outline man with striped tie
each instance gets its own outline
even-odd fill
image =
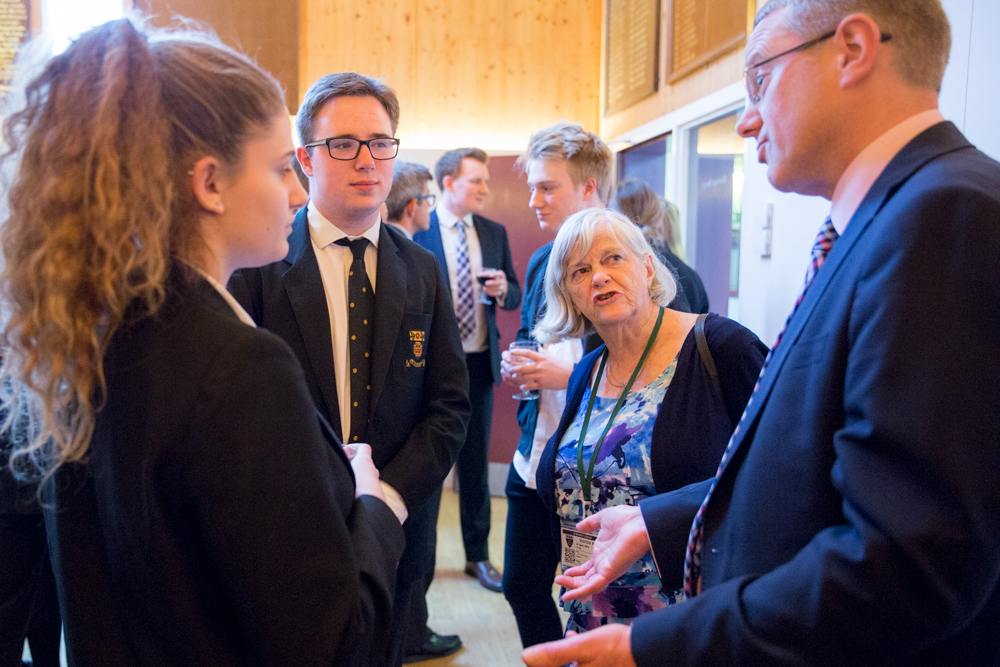
[[[759,10],[746,50],[747,106],[737,130],[753,139],[776,189],[831,199],[831,213],[820,229],[802,290],[713,479],[641,502],[639,508],[611,508],[581,523],[584,530],[601,529],[591,561],[558,579],[577,598],[599,590],[651,548],[659,567],[684,568],[688,601],[638,618],[630,627],[611,626],[525,651],[525,662],[532,667],[578,662],[582,667],[638,665],[997,665],[1000,660],[1000,304],[1000,165],[977,150],[938,112],[938,93],[950,50],[950,29],[939,0],[771,0]]]
[[[515,311],[521,303],[521,289],[514,271],[506,230],[503,226],[480,215],[489,191],[488,155],[480,148],[459,148],[445,153],[435,165],[435,175],[442,197],[431,217],[429,230],[415,234],[414,240],[436,256],[450,289],[468,369],[472,410],[468,432],[457,461],[460,501],[460,519],[467,564],[465,571],[488,590],[501,591],[501,575],[490,562],[487,541],[490,529],[490,509],[488,479],[488,455],[494,386],[501,382],[499,331],[496,324],[496,308]]]

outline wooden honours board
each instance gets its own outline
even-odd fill
[[[660,0],[608,0],[607,23],[606,106],[606,114],[616,113],[657,91],[658,71]]]
[[[0,0],[0,72],[4,72],[4,78],[9,79],[13,73],[8,70],[14,59],[21,44],[30,34],[30,0]],[[0,96],[5,95],[9,88],[6,82],[0,82]]]
[[[669,15],[670,41],[668,61],[669,80],[673,81],[684,76],[735,46],[746,37],[748,10],[748,0],[672,0]]]

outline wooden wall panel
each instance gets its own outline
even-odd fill
[[[291,112],[295,113],[300,98],[299,83],[299,0],[134,0],[134,7],[152,16],[154,25],[172,25],[172,16],[185,16],[213,29],[224,42],[255,58],[260,65],[272,73],[286,89],[286,100]]]
[[[693,102],[742,79],[745,39],[733,46],[731,50],[701,66],[689,74],[671,83],[661,80],[660,88],[656,95],[648,98],[627,109],[615,114],[602,115],[600,123],[600,134],[605,140],[610,140],[626,132]],[[669,18],[670,2],[661,2],[661,35],[669,34]],[[661,39],[661,71],[667,71],[669,40]],[[757,4],[756,0],[747,0],[747,19],[749,27]]]
[[[600,73],[601,0],[496,0],[485,3],[449,0],[301,0],[302,28],[300,87],[303,92],[318,77],[329,72],[351,70],[384,78],[399,94],[401,109],[400,138],[408,148],[449,148],[473,143],[491,149],[519,150],[536,128],[564,119],[578,120],[590,129],[597,129]]]

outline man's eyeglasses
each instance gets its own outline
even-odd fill
[[[435,204],[436,200],[436,194],[429,194],[427,195],[423,195],[415,197],[416,200],[421,201],[427,201],[429,207],[433,208]]]
[[[761,89],[765,75],[757,71],[763,66],[789,54],[805,50],[836,35],[836,29],[814,38],[776,55],[744,68],[743,78],[750,102],[757,105],[760,101]],[[891,39],[890,34],[882,33],[880,40],[883,44]]]
[[[363,145],[367,147],[373,159],[378,160],[387,160],[395,158],[398,152],[399,140],[394,138],[377,138],[363,141],[347,137],[333,137],[303,145],[308,148],[325,145],[331,158],[337,160],[353,160],[357,158]]]

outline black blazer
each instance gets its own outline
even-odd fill
[[[640,617],[632,627],[632,649],[639,666],[659,665],[667,654],[679,664],[856,665],[1000,665],[1000,262],[1000,165],[973,148],[951,123],[940,123],[907,144],[878,178],[815,278],[767,368],[735,441],[736,449],[704,513],[703,594],[684,604]],[[658,562],[683,562],[684,540],[676,538],[679,508],[689,503],[688,528],[695,504],[657,495],[641,504]]]
[[[501,309],[510,311],[518,308],[521,302],[521,289],[513,267],[506,229],[500,224],[478,215],[473,215],[473,223],[480,243],[483,266],[502,270],[506,275],[509,287]],[[414,241],[431,252],[436,256],[448,290],[449,302],[451,304],[451,294],[447,263],[443,247],[436,209],[431,214],[430,229],[414,234]],[[485,307],[493,378],[496,385],[501,383],[500,361],[501,357],[500,336],[496,323],[496,303]]]
[[[354,500],[354,477],[338,442],[313,409],[301,368],[288,346],[276,336],[241,323],[220,294],[199,276],[189,285],[175,266],[162,309],[116,331],[105,357],[106,402],[98,414],[86,464],[64,464],[45,489],[46,521],[71,665],[369,665],[388,640],[396,567],[404,545],[403,531],[389,507],[370,495]]]
[[[447,475],[464,440],[470,413],[467,369],[449,293],[432,255],[387,225],[382,225],[378,244],[369,439],[381,478],[401,494],[411,515],[436,490]],[[341,436],[340,416],[327,302],[304,207],[295,218],[286,259],[260,268],[238,270],[230,281],[229,289],[258,324],[280,336],[290,345],[305,370],[307,384],[317,408]],[[416,353],[410,332],[424,331],[422,356]],[[406,363],[416,360],[425,361],[421,364]]]
[[[721,390],[717,389],[702,360],[693,330],[688,334],[678,354],[674,375],[657,412],[652,433],[651,466],[657,494],[665,493],[713,476],[727,444],[751,394],[768,349],[751,331],[731,320],[712,314],[708,317],[705,327],[706,339],[717,368]],[[585,356],[575,368],[568,385],[566,407],[556,431],[549,440],[539,460],[536,488],[550,515],[553,541],[559,545],[559,523],[556,515],[554,477],[558,447],[570,425],[583,408],[582,399],[587,388],[591,384],[594,365],[604,352],[606,346],[602,346]],[[664,587],[674,591],[682,585],[683,563],[658,562],[662,567],[660,574]]]

